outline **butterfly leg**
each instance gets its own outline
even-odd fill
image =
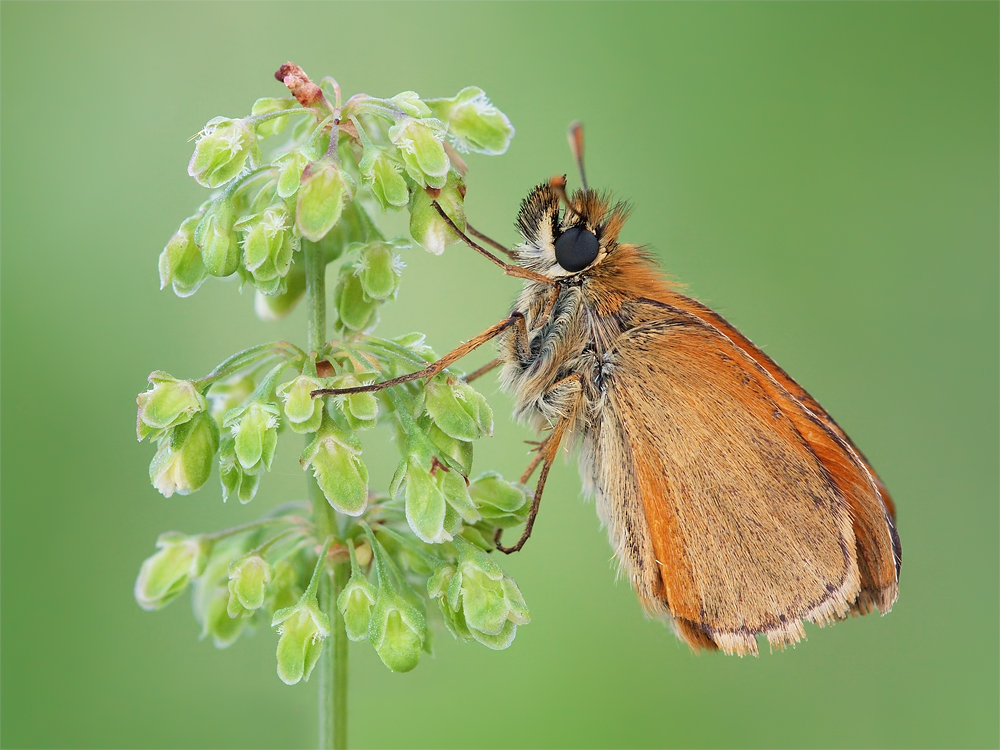
[[[469,383],[491,371],[502,364],[503,360],[498,357],[468,375],[464,378],[465,382]]]
[[[507,255],[508,257],[513,258],[514,254],[511,250],[484,234],[475,229],[472,225],[467,223],[466,227],[469,233],[473,236]]]
[[[444,211],[436,200],[432,200],[432,205],[440,216],[459,237],[462,241],[474,250],[501,268],[507,275],[553,286],[557,284],[557,281],[535,271],[513,264],[506,263],[478,244],[462,231]]]
[[[378,391],[393,386],[419,379],[432,377],[477,348],[509,329],[514,328],[516,332],[516,342],[519,353],[527,358],[529,352],[527,329],[524,317],[520,312],[514,311],[511,315],[429,365],[423,369],[387,380],[362,386],[338,389],[324,388],[311,391],[313,397]]]
[[[555,459],[561,441],[576,420],[578,410],[583,401],[583,381],[580,375],[572,375],[555,383],[546,393],[545,398],[553,402],[553,407],[561,412],[561,416],[549,435],[536,447],[536,454],[520,478],[522,484],[527,482],[540,463],[542,466],[533,496],[526,524],[521,536],[515,545],[508,547],[501,544],[502,529],[498,529],[494,537],[496,548],[506,554],[511,554],[520,550],[529,538],[539,511],[540,503],[549,471]]]

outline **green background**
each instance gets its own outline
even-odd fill
[[[497,653],[438,634],[436,654],[408,675],[390,674],[366,644],[351,645],[351,742],[359,747],[721,747],[996,747],[998,738],[998,9],[997,3],[353,4],[2,3],[2,744],[6,747],[304,747],[316,742],[315,682],[288,688],[274,674],[274,634],[260,630],[225,652],[199,640],[186,600],[152,615],[132,600],[133,577],[162,529],[211,530],[253,518],[272,504],[305,494],[296,437],[284,436],[274,471],[251,506],[223,505],[216,480],[194,496],[164,499],[147,482],[151,447],[134,439],[135,397],[153,368],[192,378],[243,346],[280,337],[304,340],[302,311],[281,323],[261,324],[233,283],[209,282],[189,300],[157,290],[156,255],[205,194],[185,173],[192,137],[212,115],[245,115],[256,97],[283,95],[272,71],[291,58],[316,77],[335,74],[347,93],[451,95],[466,84],[481,85],[519,130],[506,157],[472,157],[468,213],[477,227],[509,243],[519,200],[534,183],[573,169],[563,133],[573,118],[586,122],[589,180],[635,202],[624,239],[650,244],[669,273],[738,326],[822,401],[870,458],[896,497],[904,557],[899,601],[891,615],[853,620],[821,632],[810,625],[808,643],[758,659],[692,654],[660,624],[645,619],[626,581],[616,581],[609,548],[571,463],[556,465],[532,542],[505,565],[521,586],[534,616],[508,651]],[[410,250],[399,301],[385,311],[381,333],[423,330],[442,352],[503,317],[519,285],[458,245],[440,258]],[[519,474],[529,433],[508,418],[510,401],[484,380],[498,417],[495,437],[478,449],[477,466]],[[392,468],[390,448],[371,447],[372,483],[385,486]]]

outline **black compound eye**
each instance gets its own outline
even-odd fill
[[[555,242],[555,249],[556,259],[560,266],[567,271],[572,272],[581,271],[590,265],[597,257],[599,250],[599,241],[593,233],[581,227],[572,227],[560,235]]]

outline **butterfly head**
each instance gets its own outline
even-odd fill
[[[612,204],[609,196],[600,194],[593,190],[579,190],[568,198],[558,180],[536,186],[523,201],[516,224],[524,240],[515,252],[515,258],[520,265],[555,279],[568,279],[585,276],[618,249],[618,236],[629,213],[627,205],[623,203]]]

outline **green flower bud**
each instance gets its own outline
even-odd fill
[[[493,425],[493,416],[492,411],[484,397],[468,384],[452,376],[445,375],[434,378],[426,384],[426,409],[436,425],[447,435],[458,440],[471,441],[492,433]]]
[[[303,678],[308,679],[321,653],[324,639],[328,637],[331,629],[329,617],[320,609],[315,594],[306,594],[297,604],[275,612],[272,621],[272,627],[278,626],[279,639],[277,650],[277,669],[280,679],[288,685],[296,684]]]
[[[204,595],[208,600],[201,615],[202,625],[201,639],[211,635],[214,647],[222,649],[231,646],[241,635],[247,624],[248,612],[240,612],[233,616],[229,610],[230,593],[224,585],[213,585],[210,596]]]
[[[457,571],[448,585],[447,597],[450,606],[455,610],[462,609],[467,627],[474,638],[490,648],[501,649],[508,647],[516,635],[516,626],[526,624],[530,621],[530,615],[519,590],[513,580],[504,575],[498,564],[480,549],[459,537],[454,541],[459,553]]]
[[[368,471],[360,457],[361,445],[356,436],[341,429],[333,420],[328,418],[324,420],[319,432],[303,453],[299,461],[304,469],[311,467],[315,477],[327,500],[335,510],[350,516],[360,516],[368,505]]]
[[[280,166],[281,169],[276,187],[277,195],[284,199],[288,199],[299,190],[303,171],[308,163],[307,157],[300,150],[295,150],[275,161],[275,166]]]
[[[402,165],[388,153],[374,145],[366,145],[359,166],[360,175],[364,183],[370,186],[371,191],[383,210],[396,209],[406,206],[409,200],[409,190],[405,180],[400,173]]]
[[[506,528],[524,523],[529,509],[528,494],[523,486],[505,481],[499,473],[490,471],[481,475],[474,480],[469,488],[472,501],[485,520],[495,527]]]
[[[156,454],[150,465],[150,479],[155,488],[168,498],[175,493],[186,495],[202,487],[209,478],[214,457],[219,447],[219,429],[214,419],[205,412],[198,412],[191,420],[171,429],[161,440]]]
[[[169,241],[159,257],[159,272],[162,290],[170,283],[178,297],[186,297],[195,293],[208,275],[200,252],[193,239],[193,232],[201,216],[197,216],[187,219]]]
[[[432,199],[425,191],[415,190],[412,195],[410,209],[410,234],[417,243],[433,254],[440,255],[448,245],[461,239],[440,215],[432,204]],[[462,232],[466,231],[466,218],[464,208],[465,184],[458,172],[453,171],[449,173],[447,183],[440,193],[436,200],[446,214]]]
[[[168,532],[160,535],[156,542],[158,552],[143,562],[134,587],[134,595],[139,606],[148,611],[160,609],[181,594],[191,581],[201,575],[205,568],[208,557],[208,544],[198,537],[191,537],[175,532]]]
[[[246,474],[255,475],[270,470],[277,442],[278,408],[276,404],[271,403],[253,402],[247,406],[231,410],[224,418],[223,427],[231,430],[234,441],[234,453],[242,469]]]
[[[298,107],[297,99],[290,97],[285,98],[260,98],[255,101],[251,111],[253,115],[258,115],[287,110]],[[256,126],[256,131],[259,137],[263,139],[280,133],[287,127],[289,117],[278,117],[261,123]]]
[[[345,395],[336,396],[330,399],[331,405],[336,405],[346,418],[351,429],[355,430],[372,428],[376,425],[379,408],[379,402],[374,393],[356,393]],[[330,380],[329,387],[340,389],[352,388],[371,383],[378,374],[370,371],[369,373],[345,373]]]
[[[417,184],[437,188],[444,188],[451,165],[442,142],[446,132],[442,123],[435,119],[415,119],[411,117],[404,117],[389,129],[389,139],[397,147],[407,173]]]
[[[284,410],[287,421],[292,430],[298,433],[314,432],[318,430],[322,421],[323,409],[323,399],[314,399],[311,395],[312,391],[325,386],[319,379],[304,375],[299,376],[279,386],[276,392],[284,400]]]
[[[137,436],[140,441],[152,432],[164,430],[175,427],[188,421],[197,413],[207,409],[207,402],[192,381],[177,379],[163,371],[154,371],[148,378],[151,388],[137,396]]]
[[[380,584],[375,605],[371,614],[368,637],[384,664],[391,670],[397,672],[407,672],[416,667],[428,633],[425,618],[421,612],[393,589]]]
[[[254,306],[256,313],[261,320],[268,321],[276,321],[282,319],[290,313],[305,295],[305,271],[303,263],[293,263],[285,279],[285,288],[276,295],[265,295],[257,291],[255,295]]]
[[[224,416],[227,412],[243,403],[253,392],[255,388],[255,383],[252,377],[245,375],[241,375],[213,384],[206,395],[211,402],[210,412],[220,427],[222,427]]]
[[[276,295],[282,292],[282,279],[288,274],[291,264],[293,251],[298,249],[298,241],[289,229],[289,212],[283,204],[276,204],[265,209],[255,221],[249,222],[239,221],[237,226],[248,230],[244,238],[244,258],[246,269],[252,274],[256,288],[265,295]]]
[[[364,247],[355,268],[355,274],[359,277],[362,288],[369,297],[375,300],[384,300],[395,296],[398,288],[402,270],[405,264],[400,256],[394,253],[389,245],[384,242],[373,242]]]
[[[287,560],[280,560],[275,563],[273,579],[266,592],[264,609],[269,612],[273,613],[281,609],[292,606],[301,598],[303,590],[299,584],[299,573],[293,564]]]
[[[334,292],[334,302],[338,315],[338,323],[344,328],[351,331],[363,331],[372,326],[377,320],[376,314],[377,302],[365,293],[360,280],[350,269],[345,267],[342,271],[340,278]]]
[[[199,223],[194,233],[194,241],[201,251],[204,264],[208,273],[218,277],[226,277],[236,272],[240,261],[240,249],[238,239],[234,230],[235,214],[232,202],[223,198],[215,202]]]
[[[391,340],[407,349],[426,361],[431,362],[437,360],[438,356],[432,348],[426,344],[426,338],[424,334],[417,332],[404,335],[395,338]]]
[[[391,100],[400,110],[413,117],[418,118],[431,117],[432,113],[429,107],[422,101],[417,93],[412,91],[405,91],[391,98]]]
[[[346,632],[349,638],[354,641],[360,641],[366,639],[368,635],[372,609],[377,597],[377,591],[375,587],[363,573],[360,568],[353,543],[349,543],[352,567],[352,575],[339,596],[337,602],[338,609],[344,618]]]
[[[476,87],[467,87],[450,99],[440,99],[428,100],[427,104],[435,116],[444,122],[448,128],[448,134],[457,150],[464,152],[470,151],[491,155],[499,155],[506,151],[515,132],[508,118],[499,110],[491,104],[483,91]]]
[[[324,237],[340,217],[345,201],[350,199],[350,177],[332,160],[323,159],[308,165],[302,173],[301,183],[298,193],[296,212],[296,225],[303,237],[313,241],[318,241]]]
[[[438,471],[436,477],[439,487],[444,494],[448,505],[455,510],[465,523],[472,524],[477,522],[482,518],[472,502],[467,479],[458,470],[448,470],[441,466]]]
[[[235,440],[231,434],[227,434],[222,439],[220,449],[220,478],[222,483],[223,499],[225,503],[231,495],[236,495],[241,504],[249,503],[255,495],[259,487],[261,474],[248,474],[237,459],[235,449]]]
[[[267,586],[271,581],[274,573],[273,569],[260,554],[253,554],[232,562],[229,568],[227,610],[229,617],[234,618],[242,615],[246,612],[258,609],[264,605]]]
[[[452,540],[452,535],[445,530],[445,519],[447,504],[445,496],[434,477],[424,468],[416,457],[411,456],[408,460],[404,482],[405,512],[408,523],[418,538],[428,543],[441,543]]]
[[[457,570],[453,565],[442,565],[436,569],[428,579],[427,586],[428,593],[431,599],[437,602],[442,613],[445,624],[451,634],[458,640],[465,641],[472,637],[460,606],[456,609],[452,607],[447,595],[449,588]]]
[[[367,639],[376,589],[366,578],[350,579],[338,599],[338,608],[344,618],[345,625],[348,637],[355,642]]]
[[[447,456],[459,467],[463,475],[467,476],[471,470],[473,461],[473,443],[469,441],[458,440],[446,434],[433,422],[425,418],[421,422],[421,426],[425,429],[427,436],[442,456]]]
[[[219,117],[209,121],[197,142],[195,150],[188,167],[188,172],[200,185],[211,188],[220,187],[238,175],[248,163],[252,169],[259,164],[259,153],[256,134],[241,120]]]

